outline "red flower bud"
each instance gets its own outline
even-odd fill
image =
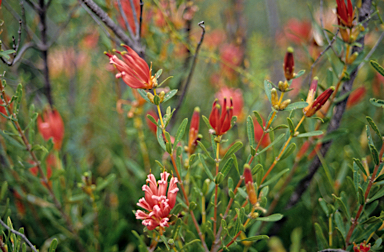
[[[303,109],[304,114],[306,117],[310,117],[316,113],[326,102],[329,98],[333,92],[335,88],[333,86],[323,92],[322,94],[318,96],[316,100],[314,101],[312,105],[307,107]]]
[[[287,50],[284,60],[284,64],[283,65],[285,77],[288,80],[293,79],[294,75],[294,65],[293,48],[289,47]]]
[[[350,94],[347,102],[346,107],[348,109],[353,106],[359,103],[364,97],[366,93],[366,88],[363,86],[356,89]]]
[[[220,106],[217,99],[214,101],[211,113],[209,119],[210,124],[215,131],[215,135],[220,136],[224,134],[230,129],[231,125],[231,120],[233,116],[233,103],[232,99],[230,99],[230,103],[231,107],[227,108],[227,100],[225,97],[223,103],[224,105],[220,116]]]
[[[354,12],[353,6],[352,5],[351,0],[347,0],[347,5],[346,5],[344,0],[336,0],[337,4],[337,16],[342,26],[345,26],[349,28],[353,28]]]

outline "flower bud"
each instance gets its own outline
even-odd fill
[[[244,168],[244,176],[245,180],[246,188],[250,203],[254,206],[257,202],[257,197],[252,177],[252,173],[249,165],[245,163]]]
[[[279,81],[278,86],[279,90],[283,92],[284,90],[284,83],[281,81]]]
[[[312,105],[307,107],[303,109],[304,114],[306,117],[310,117],[316,113],[326,102],[329,98],[333,92],[335,88],[333,86],[328,89],[324,91],[321,95],[319,95]]]
[[[159,93],[160,103],[163,102],[165,96],[165,92],[163,91],[162,91]]]
[[[356,59],[358,55],[358,52],[353,53],[348,59],[348,63],[347,61],[348,64],[352,64]]]
[[[203,185],[202,190],[203,195],[207,195],[210,183],[210,180],[208,178],[204,181]]]
[[[154,104],[154,95],[148,92],[147,95],[148,98],[151,102],[152,103]]]
[[[293,53],[294,51],[292,47],[288,47],[285,57],[283,66],[284,70],[284,73],[285,77],[288,81],[294,78],[294,60]]]
[[[271,91],[271,100],[272,106],[274,106],[278,105],[278,96],[277,92],[275,88],[274,87]]]
[[[292,100],[288,99],[284,101],[280,104],[279,108],[280,110],[284,110],[291,102],[291,101]]]

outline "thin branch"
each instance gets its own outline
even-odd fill
[[[137,20],[137,15],[136,8],[135,8],[133,0],[130,0],[130,4],[132,9],[134,21],[136,31],[135,32],[135,38],[138,39],[139,37],[139,24]]]
[[[332,43],[331,42],[327,33],[324,27],[323,18],[323,0],[320,0],[320,22],[322,30],[326,39],[328,43],[328,45]],[[331,45],[331,48],[335,54],[336,56],[337,54],[337,53],[333,47]],[[335,38],[337,35],[338,34],[335,34]]]
[[[123,18],[126,28],[128,31],[131,37],[131,38],[135,38],[135,35],[127,19],[127,17],[122,6],[121,1],[122,0],[117,0],[118,6],[120,10],[120,13]]]
[[[375,51],[384,37],[384,32],[382,32],[376,43],[372,48],[368,54],[366,56],[363,61],[359,64],[358,69],[358,70],[361,69],[361,68],[369,59]]]
[[[81,3],[81,4],[85,10],[91,17],[96,23],[103,31],[109,39],[113,40],[116,45],[120,44],[119,43],[119,42],[116,38],[111,36],[111,34],[107,31],[109,30],[106,30],[102,24],[93,13],[92,11],[85,7],[83,3]]]
[[[39,13],[40,12],[42,11],[41,7],[36,3],[31,0],[25,0],[35,11]]]
[[[139,31],[138,35],[139,33],[139,38],[141,37],[142,25],[143,8],[144,5],[143,0],[140,0],[140,22],[139,27]]]
[[[20,19],[19,22],[18,37],[17,44],[13,35],[12,37],[12,46],[15,52],[12,54],[13,56],[12,60],[8,62],[7,60],[3,59],[3,57],[1,57],[1,60],[9,66],[12,66],[14,64],[16,55],[19,47],[20,45],[21,38],[22,22]]]
[[[50,5],[52,2],[52,0],[48,0],[47,5],[46,3],[45,9],[48,9]]]
[[[197,57],[204,38],[205,32],[205,30],[204,21],[202,21],[197,24],[201,27],[202,31],[201,37],[199,42],[196,48],[195,55],[194,53],[192,65],[190,71],[183,89],[182,94],[179,99],[178,102],[177,106],[174,108],[176,109],[174,113],[173,118],[176,118],[176,115],[182,104],[187,91],[193,75],[197,60]]]
[[[0,219],[0,224],[5,228],[16,235],[21,237],[28,245],[32,250],[32,251],[37,252],[39,251],[35,248],[35,247],[29,240],[25,235],[13,229],[8,226]]]
[[[109,17],[107,13],[102,10],[93,0],[78,0],[81,2],[85,4],[107,27],[111,29],[118,38],[124,43],[141,55],[143,54],[142,49],[140,45],[134,43],[116,23]]]

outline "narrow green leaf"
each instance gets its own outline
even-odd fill
[[[318,131],[314,131],[300,134],[296,137],[300,137],[298,138],[302,137],[307,137],[318,136],[323,134],[323,131],[319,130]]]
[[[239,170],[237,158],[235,154],[232,154],[232,158],[234,161],[234,165],[237,171],[239,176],[240,176],[240,171]]]
[[[364,174],[365,176],[369,176],[368,175],[363,165],[359,159],[353,158],[354,164],[354,169],[355,167],[360,169]],[[355,170],[357,170],[356,168]]]
[[[254,148],[255,146],[255,141],[254,124],[252,119],[251,116],[248,116],[247,119],[247,128],[248,138],[250,146]]]
[[[358,189],[358,200],[360,205],[364,205],[365,203],[364,193],[362,188],[359,186]]]
[[[323,198],[319,198],[319,200],[318,200],[321,207],[327,217],[329,217],[329,210],[325,201]]]
[[[275,127],[270,129],[270,131],[274,131],[280,129],[284,129],[289,128],[289,126],[284,124],[280,124],[282,125],[279,125]]]
[[[293,78],[294,79],[301,77],[305,72],[305,70],[300,70],[297,74],[296,72]]]
[[[361,230],[360,228],[361,232],[355,234],[354,236],[357,236],[357,238],[353,239],[353,241],[360,242],[367,239],[370,235],[378,230],[382,224],[382,222],[377,223],[372,225],[368,225],[366,228],[362,229]]]
[[[333,84],[333,71],[330,69],[328,69],[327,72],[326,80],[327,86],[332,86]]]
[[[167,238],[163,235],[160,236],[160,237],[163,242],[165,245],[168,251],[170,250],[170,248],[168,244]]]
[[[178,129],[178,130],[176,134],[174,143],[173,148],[177,148],[176,147],[178,143],[182,138],[185,132],[185,130],[187,126],[188,122],[188,118],[185,118],[182,122]]]
[[[322,230],[320,225],[317,223],[315,223],[315,232],[318,243],[318,250],[323,250],[327,248],[328,248],[328,244],[325,238]]]
[[[173,96],[177,94],[178,90],[177,89],[173,89],[175,90],[172,90],[166,94],[165,94],[164,98],[162,102],[163,103],[167,101],[173,97]]]
[[[147,92],[143,89],[136,89],[142,98],[148,102],[151,103],[151,102],[147,96]]]
[[[152,115],[148,114],[147,113],[147,118],[153,123],[157,126],[160,127],[160,126]]]
[[[22,150],[26,150],[25,146],[23,146],[20,142],[9,136],[2,131],[0,129],[0,135],[2,135],[5,140],[10,144]]]
[[[292,120],[290,120],[292,119],[288,117],[287,119],[289,128],[290,130],[290,134],[293,138],[295,131],[295,127]]]
[[[254,114],[257,121],[262,128],[264,128],[262,117],[260,115],[257,111],[253,111]]]
[[[379,107],[384,108],[384,100],[376,99],[377,98],[372,98],[369,100],[371,104],[377,107]]]
[[[58,240],[56,239],[57,238],[53,239],[49,248],[49,252],[54,252],[56,249],[58,244]]]
[[[284,217],[283,216],[282,214],[274,214],[264,217],[259,217],[255,219],[259,221],[271,222],[275,222],[280,220]]]
[[[161,83],[157,85],[157,88],[161,86],[168,80],[174,77],[172,76],[170,76],[168,77],[161,82]]]
[[[280,135],[274,140],[274,141],[262,150],[261,151],[256,154],[259,155],[267,150],[280,141],[285,135],[285,133],[284,133]]]
[[[254,175],[260,170],[258,169],[262,169],[264,167],[260,164],[258,164],[254,167],[253,167],[251,171],[252,171],[252,175]]]
[[[282,171],[275,175],[270,179],[268,179],[265,183],[260,186],[260,188],[264,187],[270,184],[279,179],[286,173],[291,169],[287,168],[283,170]]]
[[[372,197],[368,199],[367,203],[370,203],[377,199],[378,199],[384,196],[384,188],[383,186],[380,190],[375,193]]]
[[[208,118],[207,118],[203,115],[202,114],[202,118],[206,125],[207,125],[208,129],[211,129],[212,128],[209,122]]]
[[[212,174],[206,164],[204,159],[201,154],[198,154],[200,162],[201,162],[206,173],[211,180],[212,181],[214,181],[214,178]]]
[[[381,140],[382,140],[382,136],[377,126],[373,120],[371,120],[373,119],[367,116],[366,118],[371,127],[379,137],[380,139]]]
[[[344,203],[340,197],[338,197],[334,194],[332,194],[332,195],[340,207],[343,213],[346,217],[348,219],[350,219],[349,212],[348,212],[346,207]]]
[[[298,109],[300,109],[304,108],[308,106],[308,103],[303,101],[299,102],[296,102],[288,105],[284,110],[285,111],[290,111]]]
[[[240,240],[240,242],[247,241],[252,241],[252,242],[264,239],[268,239],[270,238],[266,235],[257,235],[259,236],[254,236],[250,237]]]
[[[163,71],[164,70],[160,69],[156,72],[155,76],[157,80],[161,75]]]
[[[370,144],[372,145],[369,145],[371,154],[376,165],[379,165],[380,161],[379,158],[379,154],[377,150],[374,145]]]
[[[370,63],[373,68],[375,68],[375,70],[383,76],[384,76],[384,69],[378,62],[371,60]]]
[[[225,160],[231,156],[232,156],[232,154],[236,153],[241,147],[242,149],[243,143],[239,141],[238,141],[234,143],[225,154],[223,158],[221,159],[224,160]]]
[[[270,102],[271,102],[271,94],[272,86],[273,86],[271,82],[269,80],[265,80],[264,83],[264,88],[267,96]]]
[[[163,136],[162,131],[159,126],[158,128],[157,126],[157,139],[161,147],[165,152],[166,150],[166,148]]]
[[[297,144],[293,143],[289,145],[284,152],[278,161],[279,161],[283,160],[289,156],[294,152],[296,148],[296,145]]]
[[[229,173],[231,168],[232,168],[234,162],[233,158],[230,158],[225,164],[223,168],[222,167],[221,171],[224,176],[224,180],[225,178],[228,174]]]
[[[210,154],[201,141],[197,141],[199,146],[200,146],[200,147],[209,158],[213,161],[214,161],[214,159]]]

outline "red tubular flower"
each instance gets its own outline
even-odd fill
[[[177,186],[178,181],[176,177],[172,177],[168,186],[168,178],[170,174],[164,171],[161,175],[161,179],[156,184],[156,180],[153,174],[149,174],[146,182],[150,185],[145,185],[141,188],[145,193],[145,197],[140,199],[137,205],[146,210],[147,212],[141,210],[137,210],[135,214],[136,218],[143,220],[142,224],[148,228],[148,230],[152,230],[159,226],[161,229],[169,226],[168,222],[169,220],[169,215],[176,202],[176,197],[179,190]],[[167,186],[168,188],[168,193],[167,192]]]
[[[354,27],[353,23],[354,17],[354,10],[352,5],[351,0],[347,0],[347,5],[346,5],[344,0],[336,0],[337,4],[337,16],[340,21],[341,25],[349,28],[353,28]]]
[[[64,124],[62,119],[59,113],[56,109],[51,109],[53,110],[46,109],[43,113],[43,115],[38,117],[37,119],[37,123],[38,129],[40,133],[46,141],[51,138],[52,138],[54,145],[54,149],[59,150],[61,149],[62,143],[64,136]]]
[[[242,112],[244,104],[243,98],[243,94],[241,90],[241,89],[230,88],[226,87],[222,87],[215,95],[215,96],[220,102],[220,106],[224,106],[223,102],[225,97],[231,97],[233,101],[233,115],[238,117],[242,117]],[[238,118],[239,120],[242,118]]]
[[[293,48],[289,47],[287,50],[284,60],[284,64],[283,65],[285,77],[288,81],[294,78],[294,61],[293,52],[294,52]]]
[[[152,68],[149,68],[147,64],[134,50],[127,46],[123,45],[127,51],[125,52],[121,52],[116,50],[116,52],[122,56],[123,60],[121,60],[115,55],[110,54],[106,52],[105,53],[110,59],[110,64],[113,64],[119,72],[116,76],[116,78],[122,78],[125,83],[132,88],[151,89],[157,86],[157,80],[155,76],[152,76]]]
[[[257,202],[257,197],[254,186],[251,169],[250,169],[249,165],[245,165],[244,170],[244,181],[245,179],[246,188],[250,203],[254,206]]]
[[[196,107],[192,116],[189,133],[188,152],[191,154],[193,154],[196,148],[197,144],[197,142],[199,139],[198,133],[199,129],[200,115],[200,111],[199,107]]]
[[[353,242],[354,246],[353,247],[354,252],[369,252],[371,247],[371,245],[366,243],[366,241],[363,241],[363,242],[359,244],[359,246],[355,244],[357,243]]]
[[[357,104],[363,99],[366,93],[366,88],[363,86],[360,87],[356,89],[350,94],[347,102],[346,107],[348,109]]]
[[[333,86],[323,92],[322,94],[318,96],[316,100],[314,101],[312,105],[307,107],[303,109],[303,112],[306,117],[310,117],[316,113],[326,102],[329,98],[333,92],[335,88]]]
[[[223,104],[224,104],[220,117],[220,106],[218,103],[218,98],[214,101],[211,113],[209,119],[210,124],[215,131],[215,135],[220,136],[224,134],[230,129],[231,125],[231,120],[233,116],[233,102],[231,98],[230,101],[231,105],[228,109],[227,106],[227,100],[225,97],[224,100]]]

